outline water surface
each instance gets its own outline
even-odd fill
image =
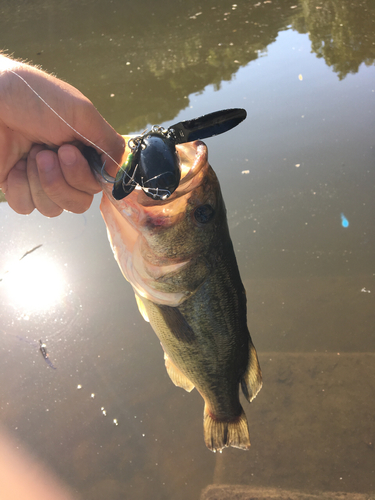
[[[65,214],[49,220],[36,213],[26,217],[14,214],[4,202],[0,206],[1,255],[0,264],[0,375],[1,422],[84,499],[197,499],[209,484],[234,484],[314,491],[374,492],[375,245],[375,165],[374,142],[375,114],[375,10],[372,2],[326,1],[199,2],[195,1],[83,2],[39,0],[31,3],[3,1],[0,6],[2,33],[0,48],[39,65],[79,88],[121,134],[137,132],[152,124],[168,125],[226,107],[245,107],[249,117],[242,125],[220,137],[207,139],[210,161],[221,182],[233,242],[248,298],[248,323],[264,372],[264,387],[252,405],[245,404],[252,444],[249,452],[231,449],[215,455],[204,447],[202,432],[202,400],[195,390],[190,395],[173,386],[166,373],[159,341],[138,313],[133,293],[114,262],[99,211],[99,195],[85,215]],[[39,338],[46,342],[55,370],[49,369],[38,349]],[[20,259],[24,254],[40,244],[40,248]],[[343,227],[342,213],[349,226]]]

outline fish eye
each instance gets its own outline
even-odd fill
[[[194,212],[194,216],[197,222],[202,223],[200,224],[205,224],[211,221],[213,218],[215,214],[215,210],[213,209],[211,205],[205,204],[206,205],[201,205],[196,208]]]

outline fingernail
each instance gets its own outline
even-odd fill
[[[52,171],[56,167],[56,163],[54,153],[51,152],[47,150],[43,150],[37,154],[36,159],[38,170],[42,169],[45,173]]]
[[[59,149],[59,155],[60,161],[64,164],[68,166],[75,164],[77,160],[77,157],[75,151],[71,148],[63,148],[63,147]]]

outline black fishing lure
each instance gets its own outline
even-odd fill
[[[112,195],[116,200],[120,200],[127,196],[138,186],[144,191],[146,195],[156,200],[166,200],[177,188],[180,181],[180,173],[179,158],[175,145],[211,137],[225,132],[236,126],[245,119],[247,114],[245,110],[240,108],[234,108],[214,112],[195,119],[179,122],[166,129],[159,126],[153,126],[150,131],[146,131],[142,134],[129,140],[128,145],[131,151],[127,158],[126,162],[122,165],[115,178],[111,177],[104,169],[104,165],[98,169],[98,163],[94,158],[96,151],[86,146],[84,153],[91,166],[108,181],[113,183]]]

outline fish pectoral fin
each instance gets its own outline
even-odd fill
[[[184,389],[188,392],[190,392],[194,389],[194,385],[176,366],[170,359],[164,351],[164,356],[166,369],[169,376],[172,381],[175,385]]]
[[[225,421],[217,419],[211,415],[207,406],[205,404],[204,413],[204,438],[207,448],[214,452],[222,450],[223,448],[231,446],[237,448],[246,450],[250,448],[250,439],[247,418],[241,406],[241,414],[235,419],[231,421]]]
[[[186,344],[190,344],[194,343],[196,337],[195,333],[193,329],[188,322],[186,318],[181,312],[178,307],[173,307],[165,305],[159,305],[158,309],[162,316],[164,321],[167,326],[169,330],[178,341]]]
[[[143,302],[141,298],[136,294],[135,295],[135,296],[139,311],[142,316],[146,322],[149,322],[149,319],[147,311]]]
[[[248,401],[251,402],[256,396],[260,390],[262,386],[262,375],[256,351],[254,346],[250,339],[249,346],[249,359],[247,368],[241,380],[241,385],[242,391]]]

